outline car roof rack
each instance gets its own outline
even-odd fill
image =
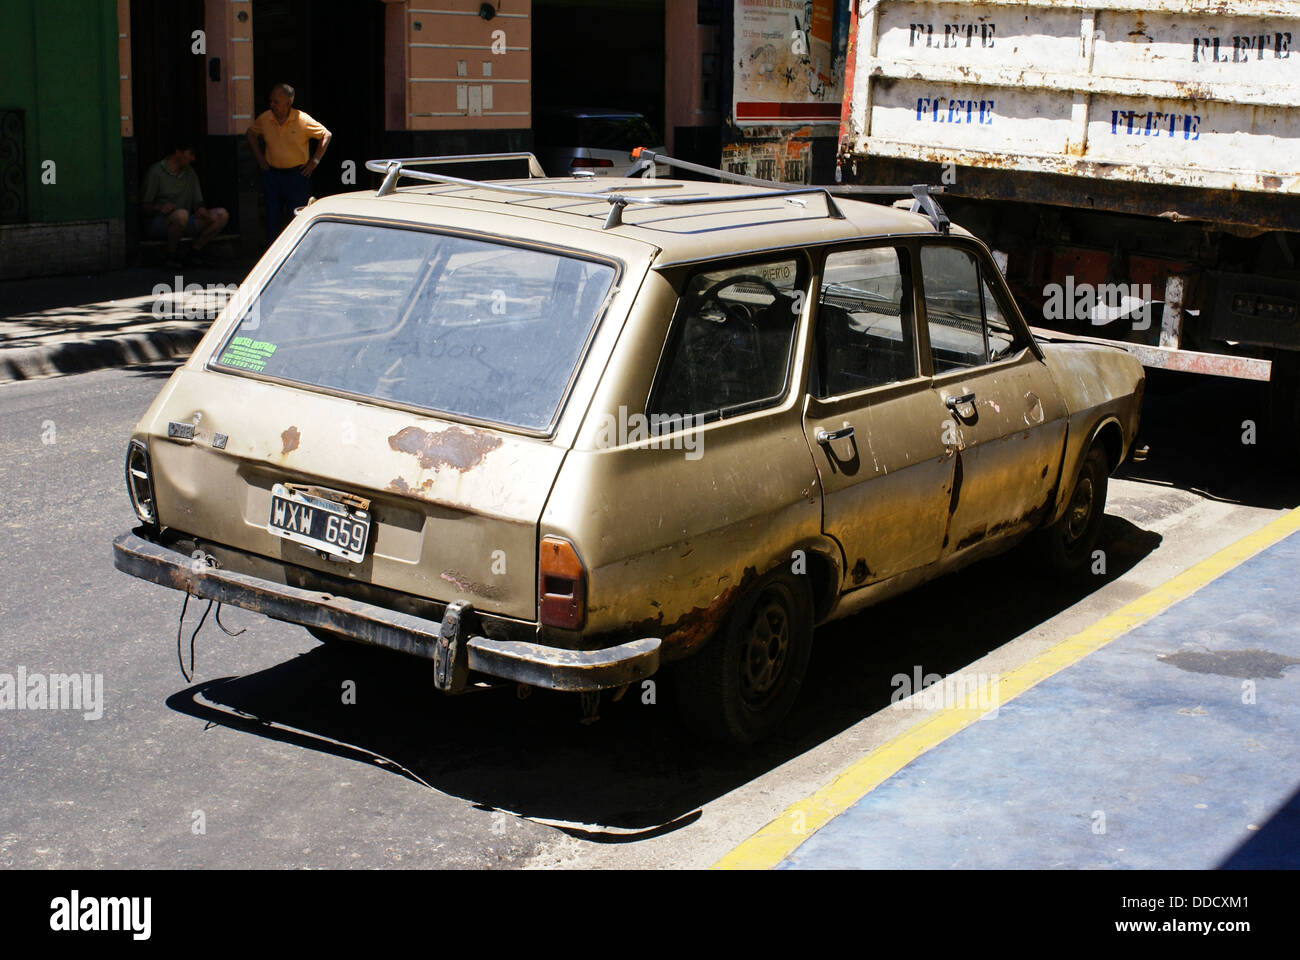
[[[944,187],[925,184],[915,184],[908,186],[866,185],[846,185],[836,184],[818,186],[833,195],[850,196],[911,196],[913,200],[910,212],[924,214],[941,234],[948,235],[952,223],[932,195],[944,192]],[[776,181],[758,178],[657,154],[643,147],[632,150],[632,157],[637,161],[627,172],[627,177],[653,175],[655,162],[745,185],[781,188],[789,186]]]
[[[403,158],[392,160],[372,160],[367,163],[367,169],[387,174],[377,194],[383,197],[395,191],[398,176],[404,175],[411,176],[413,172],[408,168],[439,164],[458,164],[527,161],[528,178],[544,178],[546,175],[535,155],[530,152],[502,152],[489,153]],[[389,164],[397,163],[399,167],[396,172],[390,172]]]
[[[385,176],[376,194],[379,198],[396,192],[398,180],[403,177],[432,183],[484,189],[519,195],[585,199],[608,203],[610,207],[603,229],[622,225],[622,212],[629,205],[660,206],[678,206],[725,203],[748,200],[817,195],[824,200],[829,219],[845,219],[844,215],[834,200],[829,189],[822,186],[795,186],[750,178],[740,181],[763,187],[763,191],[725,196],[643,196],[616,191],[590,192],[526,186],[521,184],[463,178],[411,168],[436,164],[529,159],[529,179],[545,175],[532,153],[501,153],[370,160],[365,164],[368,170]],[[716,171],[724,179],[735,179],[734,175]]]

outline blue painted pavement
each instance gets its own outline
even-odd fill
[[[1300,535],[1294,533],[1093,654],[1035,686],[910,763],[804,842],[777,868],[1213,868],[1300,867]]]

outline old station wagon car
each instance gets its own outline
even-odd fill
[[[1035,340],[984,244],[948,222],[925,188],[908,188],[912,209],[831,196],[826,188],[642,178],[465,180],[438,173],[438,158],[370,163],[386,176],[380,189],[324,198],[301,211],[142,417],[128,444],[125,481],[142,525],[114,541],[118,569],[181,591],[306,626],[318,637],[379,645],[429,662],[432,685],[451,694],[477,683],[508,682],[594,696],[640,682],[671,661],[686,722],[703,734],[747,743],[768,734],[789,710],[804,677],[814,628],[1040,532],[1048,559],[1067,571],[1091,559],[1110,475],[1132,449],[1145,378],[1136,360],[1114,348]]]

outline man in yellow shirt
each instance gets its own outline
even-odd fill
[[[309,176],[319,164],[333,136],[328,129],[308,114],[293,107],[294,88],[282,82],[273,87],[270,96],[270,109],[259,115],[247,131],[247,139],[263,175],[268,218],[268,243],[273,242],[287,220],[282,213],[282,207],[288,206],[290,218],[295,209],[306,204],[310,194]],[[314,156],[309,157],[309,140],[320,140]]]

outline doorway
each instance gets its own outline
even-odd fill
[[[367,160],[383,157],[384,129],[384,4],[376,0],[258,0],[253,5],[255,116],[267,109],[270,86],[281,81],[295,88],[294,106],[310,114],[329,129],[333,137],[328,153],[312,179],[312,195],[321,196],[364,188],[371,181],[363,168]],[[347,176],[346,162],[351,161],[351,178]]]

